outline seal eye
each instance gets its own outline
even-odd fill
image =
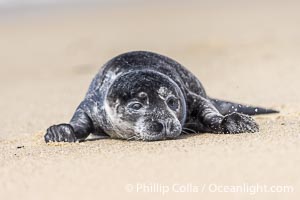
[[[130,103],[128,107],[133,110],[139,110],[144,106],[140,103],[132,103],[131,105]]]
[[[168,97],[167,104],[171,109],[175,111],[176,110],[177,110],[179,106],[178,101],[175,97],[170,97],[169,99]]]

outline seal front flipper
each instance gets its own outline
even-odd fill
[[[201,124],[196,131],[203,132],[208,131],[206,132],[219,133],[235,133],[252,132],[256,132],[260,130],[256,122],[249,116],[239,113],[231,113],[227,115],[222,115],[214,105],[207,99],[195,94],[191,93],[189,95],[189,101],[194,103],[190,103],[192,111],[196,116],[192,116],[196,121],[191,123],[197,124],[197,123]]]
[[[48,128],[44,137],[45,141],[48,142],[52,141],[53,142],[75,142],[78,140],[82,140],[86,138],[92,131],[93,133],[93,125],[91,120],[89,117],[80,106],[79,106],[71,120],[70,124],[64,124],[54,125]]]
[[[259,131],[259,127],[257,123],[255,122],[253,118],[249,116],[244,114],[238,113],[233,112],[233,113],[226,115],[222,121],[221,125],[222,131],[222,133],[241,133],[248,132],[252,133],[257,132]]]
[[[57,125],[54,125],[48,128],[44,137],[46,143],[47,142],[75,142],[76,140],[76,136],[75,136],[73,127],[69,124],[61,124]]]

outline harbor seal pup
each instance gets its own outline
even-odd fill
[[[259,125],[248,115],[274,113],[278,112],[274,110],[248,106],[214,99],[208,97],[201,83],[195,76],[179,63],[165,56],[150,52],[140,51],[126,53],[118,56],[107,62],[93,80],[84,99],[77,108],[69,124],[64,124],[54,125],[48,128],[44,137],[45,141],[62,142],[74,142],[78,140],[84,140],[89,134],[102,135],[107,135],[113,138],[132,140],[141,140],[148,141],[177,138],[182,133],[192,132],[197,133],[203,132],[220,133],[232,133],[255,132],[259,131]]]

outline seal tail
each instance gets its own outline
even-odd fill
[[[240,104],[226,101],[215,99],[210,99],[213,104],[218,110],[222,115],[231,114],[229,113],[236,112],[249,115],[254,115],[267,114],[278,113],[280,112],[272,109],[269,109],[258,107],[253,106],[245,105]]]

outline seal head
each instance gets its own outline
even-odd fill
[[[124,74],[116,78],[109,89],[104,103],[105,111],[113,129],[107,132],[111,137],[127,139],[150,140],[170,139],[175,138],[181,134],[183,125],[186,117],[186,104],[184,96],[181,90],[176,83],[167,76],[158,72],[150,70],[136,70]]]

